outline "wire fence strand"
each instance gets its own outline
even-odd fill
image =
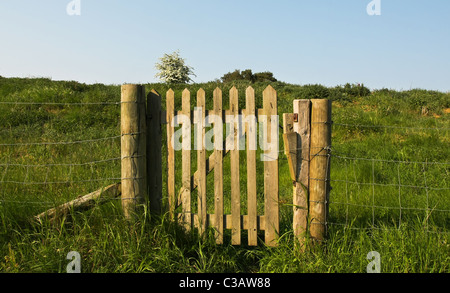
[[[0,105],[46,105],[67,106],[81,106],[100,105],[119,105],[122,103],[120,102],[27,102],[7,101],[0,101]]]
[[[58,142],[39,142],[21,143],[1,144],[0,145],[0,146],[4,147],[9,146],[33,146],[44,145],[42,146],[49,145],[63,145],[82,144],[91,143],[103,141],[112,140],[120,138],[122,136],[118,135],[120,136],[113,136],[101,138],[74,141]]]
[[[337,210],[343,206],[342,214],[331,215],[331,219],[342,217],[342,222],[328,220],[324,223],[314,222],[314,224],[320,224],[341,226],[352,229],[364,229],[352,226],[355,217],[351,214],[352,208],[359,209],[368,209],[369,228],[380,229],[377,225],[380,209],[384,212],[398,212],[396,222],[399,228],[405,224],[408,212],[422,213],[424,217],[424,229],[430,233],[429,220],[437,213],[450,213],[446,205],[439,206],[432,202],[432,195],[436,193],[443,194],[443,199],[448,201],[450,188],[445,185],[439,186],[427,179],[427,169],[431,166],[448,168],[450,162],[426,161],[411,161],[379,158],[361,157],[354,154],[348,154],[340,151],[331,146],[316,148],[311,156],[308,150],[307,160],[311,161],[315,156],[326,156],[328,161],[326,173],[326,178],[309,178],[309,180],[325,181],[329,184],[336,183],[339,187],[334,187],[326,197],[325,204]],[[95,177],[93,166],[101,164],[113,164],[116,172],[120,174],[116,163],[128,158],[132,158],[136,156],[124,157],[116,156],[108,159],[96,159],[86,162],[40,164],[1,162],[0,166],[3,170],[0,180],[0,204],[14,203],[18,204],[55,205],[56,201],[22,200],[12,199],[7,195],[4,186],[9,185],[15,185],[12,190],[16,189],[21,186],[41,188],[43,186],[87,183],[112,182],[120,182],[124,180],[136,180],[140,178],[122,178],[113,174],[100,174],[99,179]],[[104,141],[116,140],[126,135],[136,135],[141,133],[137,132],[105,137],[71,141],[49,142],[24,142],[0,143],[0,147],[21,147],[83,144],[88,145]],[[375,128],[411,131],[446,131],[450,129],[446,127],[413,127],[394,125],[371,125],[340,123],[332,122],[333,127],[354,128]],[[66,102],[24,102],[0,101],[0,105],[11,105],[96,106],[121,105],[123,102],[88,102],[84,103]],[[408,182],[402,178],[401,165],[417,165],[422,167],[421,174],[423,185]],[[376,172],[376,163],[382,163],[391,164],[396,167],[394,178],[389,178],[395,182],[383,182],[377,181]],[[411,189],[415,189],[425,192],[423,205],[413,206],[408,206],[408,202],[405,198]],[[367,162],[370,177],[366,182],[358,179],[356,167],[357,162]],[[385,195],[378,191],[377,187],[387,190],[389,186],[395,201],[380,205],[379,198]],[[75,167],[91,166],[91,172],[84,177],[92,177],[79,179],[75,178]],[[62,178],[52,178],[50,167],[69,167],[68,173],[64,173]],[[344,161],[341,177],[330,169],[330,159],[332,165],[334,160]],[[47,168],[46,173],[42,175],[42,180],[33,179],[34,168]],[[353,198],[355,194],[361,194],[364,188],[369,192],[365,202]],[[7,175],[12,173],[14,168],[23,168],[19,178]],[[446,233],[449,228],[445,226],[442,233]],[[332,199],[334,195],[341,195],[336,200]],[[284,149],[278,151],[278,158],[280,153],[285,153]],[[291,151],[302,151],[302,147]],[[269,155],[263,154],[268,159]]]
[[[423,130],[444,131],[450,130],[450,128],[444,127],[440,128],[436,127],[437,128],[429,127],[413,127],[403,126],[383,125],[370,125],[354,124],[334,123],[332,125],[345,127],[360,128],[376,128],[397,129],[418,130],[424,131]]]

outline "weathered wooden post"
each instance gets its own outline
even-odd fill
[[[311,104],[310,100],[294,100],[293,104],[294,110],[294,114],[284,114],[284,137],[285,151],[288,158],[290,172],[293,183],[293,225],[294,233],[301,246],[304,242],[308,228],[308,212],[309,208],[308,201],[309,179],[310,141],[310,118]]]
[[[309,202],[310,218],[310,234],[312,238],[321,242],[326,238],[328,213],[330,182],[330,159],[331,137],[331,114],[332,104],[330,100],[322,99],[313,99],[311,102],[311,135],[310,158],[309,194],[310,198]]]
[[[133,215],[137,212],[137,206],[144,204],[147,200],[147,172],[146,149],[146,118],[145,95],[145,87],[141,85],[126,84],[121,86],[121,178],[121,183],[122,193],[121,197],[123,210],[125,218],[132,219]]]
[[[147,142],[147,180],[150,211],[151,214],[160,215],[162,212],[162,157],[161,140],[162,136],[161,123],[161,97],[159,93],[153,90],[147,95],[147,136],[146,134]]]

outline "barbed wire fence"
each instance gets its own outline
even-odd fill
[[[411,224],[410,220],[421,223],[420,229],[430,233],[450,233],[450,179],[450,162],[383,159],[371,157],[360,157],[339,150],[333,147],[329,155],[332,160],[330,200],[329,204],[331,208],[329,224],[354,229],[400,229],[401,225]],[[367,125],[340,123],[333,123],[333,127],[340,127],[356,129],[371,128],[379,128],[388,130],[448,132],[449,128],[412,127],[389,125]],[[418,227],[417,223],[414,228]]]
[[[120,182],[121,178],[120,173],[120,135],[83,138],[90,135],[80,134],[79,139],[54,141],[30,141],[17,135],[11,135],[11,129],[5,125],[0,128],[0,155],[0,205],[26,205],[34,207],[40,210],[44,208],[51,208],[68,201],[74,197],[83,195],[112,183]],[[120,106],[120,102],[85,102],[81,103],[69,102],[20,102],[0,101],[0,106],[6,109],[20,107],[34,107],[57,106],[63,108],[67,106],[85,108],[95,106]],[[33,136],[33,140],[39,136]]]
[[[330,183],[332,187],[329,205],[331,210],[329,224],[354,229],[364,229],[368,227],[373,229],[398,228],[405,224],[409,218],[413,217],[422,219],[423,229],[431,233],[449,233],[450,223],[450,186],[450,162],[394,160],[355,156],[331,147],[330,156],[332,163]],[[50,189],[53,194],[61,194],[60,188],[52,188],[51,186],[83,185],[88,184],[91,191],[111,183],[120,182],[121,178],[120,169],[120,134],[106,137],[98,137],[68,141],[42,142],[37,141],[27,142],[0,143],[0,176],[0,205],[9,203],[38,205],[52,207],[63,202],[44,200],[45,196],[31,197],[23,189],[39,190],[45,193]],[[30,158],[22,158],[20,154],[24,148],[40,147],[49,148],[63,146],[86,145],[91,147],[103,143],[116,144],[112,151],[114,155],[107,157],[75,162],[37,163],[23,163]],[[412,127],[389,125],[364,125],[333,122],[333,127],[340,127],[357,129],[368,128],[377,128],[389,130],[424,131],[448,132],[449,128]],[[77,106],[81,107],[98,106],[121,106],[120,102],[69,103],[43,102],[7,102],[1,101],[0,105],[9,106]],[[109,175],[95,176],[95,168],[106,169],[100,166],[109,165],[110,169]],[[82,172],[84,176],[75,175],[75,168],[89,168],[90,172]],[[76,187],[71,193],[81,195],[82,188]],[[439,229],[430,229],[432,220]],[[17,196],[14,192],[22,191],[23,196]],[[1,129],[0,132],[8,132],[8,129]]]

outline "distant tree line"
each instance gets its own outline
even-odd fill
[[[248,81],[252,83],[259,82],[276,82],[277,80],[274,76],[272,72],[267,72],[253,73],[251,69],[245,69],[247,70],[239,71],[241,70],[236,70],[232,72],[227,73],[223,76],[221,77],[221,81],[224,83],[240,80],[244,80]]]

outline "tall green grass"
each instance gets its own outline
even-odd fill
[[[120,135],[120,106],[115,104],[97,105],[0,104],[0,144],[73,141],[113,137],[102,141],[61,145],[13,145],[0,147],[0,272],[65,272],[68,252],[77,251],[82,255],[82,272],[348,272],[365,272],[368,262],[367,253],[374,250],[380,252],[382,272],[450,272],[449,216],[450,204],[448,164],[433,164],[428,162],[449,162],[449,94],[420,90],[398,92],[386,89],[367,93],[363,88],[348,85],[332,88],[315,85],[299,86],[279,82],[271,84],[278,92],[280,114],[292,111],[292,101],[297,98],[327,97],[333,100],[333,150],[331,174],[332,183],[329,238],[322,246],[307,245],[303,252],[296,248],[292,227],[292,186],[290,182],[286,157],[280,153],[280,233],[279,248],[264,247],[262,232],[259,247],[247,247],[244,231],[243,246],[231,247],[229,231],[225,236],[225,245],[215,245],[212,229],[203,240],[194,231],[187,233],[164,216],[158,219],[143,214],[135,223],[127,223],[122,218],[120,200],[115,200],[87,211],[75,213],[56,225],[45,223],[37,226],[32,217],[47,209],[115,182],[120,175],[120,138],[113,138]],[[120,86],[88,85],[73,82],[58,82],[47,79],[0,78],[0,102],[115,103],[120,102]],[[224,93],[224,109],[228,104],[228,91],[234,85],[242,94],[249,83],[220,84],[213,82],[188,86],[193,96],[200,87],[207,92],[207,107],[212,108],[212,92],[218,85]],[[246,184],[245,151],[241,155],[241,171],[242,213],[246,213]],[[262,164],[257,163],[259,214],[263,213]],[[224,159],[224,195],[230,194],[229,158]],[[255,89],[258,107],[262,107],[262,92],[268,83],[251,84]],[[155,89],[164,96],[170,86],[163,84],[148,84],[146,90]],[[181,95],[184,85],[174,85],[177,107],[181,107]],[[213,179],[208,176],[208,197],[212,198]],[[196,153],[192,152],[192,173],[196,167]],[[176,168],[181,179],[181,162],[178,158]],[[226,199],[225,210],[229,212],[230,204]],[[163,170],[167,170],[163,151]],[[190,103],[194,108],[196,101],[193,97]],[[194,209],[197,197],[193,192]],[[406,128],[391,128],[382,126],[398,126]],[[31,182],[52,183],[48,184],[30,184]],[[240,108],[246,108],[242,98]],[[163,134],[163,146],[167,140]]]

